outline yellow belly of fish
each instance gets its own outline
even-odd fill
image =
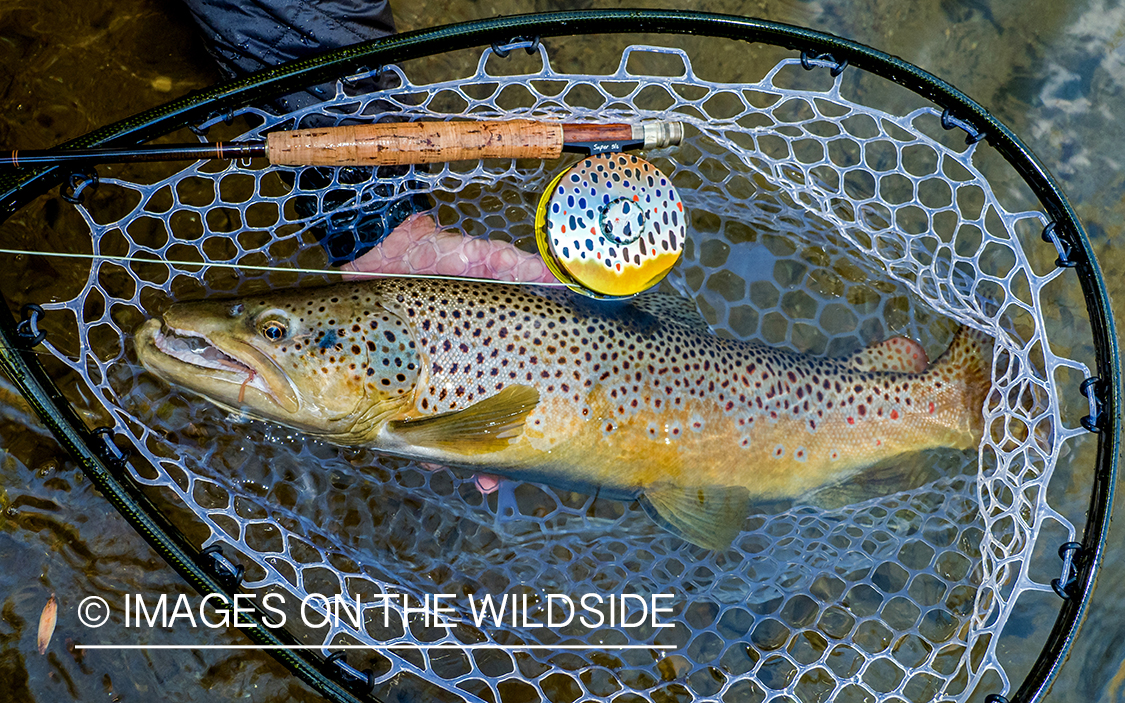
[[[642,493],[647,487],[663,483],[681,486],[736,486],[745,488],[751,497],[772,498],[792,497],[841,480],[883,459],[916,450],[958,444],[957,438],[942,429],[940,419],[906,415],[897,419],[873,418],[848,426],[843,420],[826,422],[814,433],[805,420],[756,418],[748,432],[736,419],[725,416],[708,403],[686,403],[679,412],[638,412],[623,422],[613,419],[603,403],[589,402],[591,412],[584,417],[574,414],[572,404],[544,397],[528,418],[523,435],[507,449],[479,457],[481,466],[524,468],[542,473],[545,480],[575,481]]]

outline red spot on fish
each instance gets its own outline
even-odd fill
[[[854,417],[850,417],[846,418],[849,425],[854,425],[855,421]]]
[[[930,402],[928,408],[929,413],[931,414],[935,413],[936,409],[935,403],[934,402]]]
[[[561,225],[561,233],[565,233],[566,231],[566,225]]]
[[[890,414],[890,418],[893,420],[897,420],[899,416],[897,410],[892,410]]]
[[[678,202],[677,205],[678,209],[682,212],[683,211],[683,207],[682,203]]]

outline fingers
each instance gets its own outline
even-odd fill
[[[497,476],[489,474],[477,474],[475,477],[475,484],[482,494],[486,495],[496,491],[501,483],[502,479]]]
[[[497,490],[503,479],[497,475],[483,474],[475,474],[473,477],[475,485],[482,494],[486,495],[494,492]],[[419,466],[425,470],[433,472],[447,468],[441,465],[427,462],[419,462]]]
[[[356,280],[356,272],[412,275],[441,275],[518,282],[553,282],[553,276],[538,256],[521,250],[509,243],[465,236],[452,230],[440,230],[430,214],[416,214],[409,217],[394,230],[376,247],[356,260],[341,267],[346,280]]]

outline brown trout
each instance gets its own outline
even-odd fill
[[[939,447],[975,448],[981,439],[984,398],[990,386],[990,345],[987,337],[962,328],[945,354],[929,367],[920,346],[901,337],[885,341],[846,359],[819,358],[715,336],[688,301],[655,292],[621,303],[602,303],[571,294],[529,290],[488,282],[384,279],[226,300],[177,303],[138,330],[135,341],[138,358],[149,371],[218,405],[300,430],[340,445],[369,446],[386,453],[626,499],[639,498],[651,516],[691,542],[712,549],[726,548],[742,527],[751,498],[788,498],[840,481],[881,460],[907,452]]]

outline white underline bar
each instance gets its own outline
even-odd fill
[[[427,650],[464,650],[487,649],[509,651],[545,650],[551,651],[564,650],[591,650],[596,651],[619,650],[664,650],[677,649],[676,645],[515,645],[508,646],[491,644],[439,644],[347,645],[155,645],[125,645],[103,644],[84,645],[76,644],[75,649],[101,650],[106,649],[135,650],[325,650],[393,650],[397,649],[412,650],[422,649]]]

